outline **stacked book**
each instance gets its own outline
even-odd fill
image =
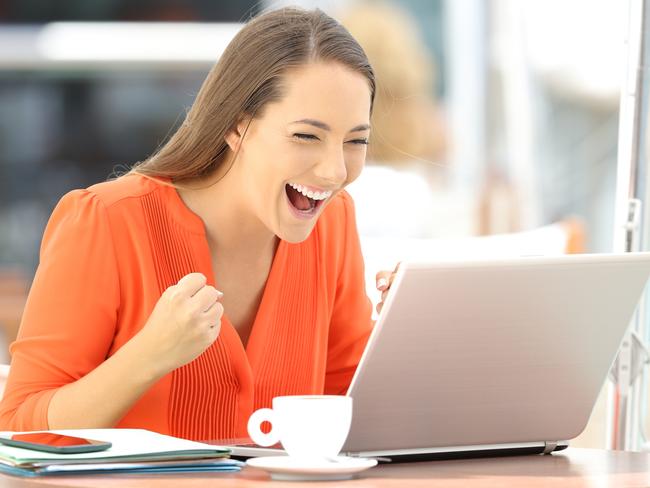
[[[244,463],[228,458],[230,451],[225,448],[164,435],[141,429],[81,429],[49,431],[76,437],[95,439],[113,443],[109,449],[98,452],[75,453],[58,454],[0,444],[0,472],[20,476],[36,476],[61,474],[126,473],[169,473],[192,472],[235,472],[241,469]],[[11,437],[16,432],[0,432],[1,437]]]

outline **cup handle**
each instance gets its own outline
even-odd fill
[[[264,447],[268,447],[276,444],[279,440],[279,435],[273,419],[275,414],[271,408],[263,408],[254,412],[249,418],[247,426],[248,433],[253,442],[258,445]],[[268,433],[261,432],[260,426],[265,421],[272,423],[272,430]]]

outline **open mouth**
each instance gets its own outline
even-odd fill
[[[315,195],[313,198],[305,194],[307,191],[298,191],[303,188],[300,185],[286,184],[285,189],[290,205],[297,214],[301,216],[310,217],[317,213],[318,209],[330,195],[321,194]]]

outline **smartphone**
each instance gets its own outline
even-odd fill
[[[112,446],[111,442],[102,441],[70,436],[66,435],[48,432],[30,432],[26,433],[15,434],[10,437],[6,437],[0,436],[0,444],[16,447],[58,454],[66,454],[96,452],[106,450]]]

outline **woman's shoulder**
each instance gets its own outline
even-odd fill
[[[144,212],[143,198],[157,192],[159,197],[166,201],[171,200],[159,191],[167,188],[162,182],[158,182],[140,175],[125,175],[116,179],[96,184],[84,189],[77,189],[70,191],[61,197],[50,217],[48,227],[48,231],[64,226],[69,232],[91,230],[97,226],[102,226],[108,219],[115,225],[119,226],[123,223],[128,226],[137,221],[133,217]]]
[[[136,202],[139,198],[152,193],[159,189],[164,184],[153,179],[137,174],[126,174],[115,179],[99,183],[88,187],[85,191],[100,200],[105,207],[111,207],[118,203],[123,203],[128,206],[129,202]]]
[[[150,195],[162,200],[167,207],[174,200],[169,195],[168,187],[174,190],[163,182],[137,174],[128,174],[115,179],[95,184],[86,188],[73,190],[64,195],[59,201],[53,215],[59,214],[81,212],[91,217],[102,218],[107,215],[115,217],[130,215],[140,212],[144,207],[142,200]]]

